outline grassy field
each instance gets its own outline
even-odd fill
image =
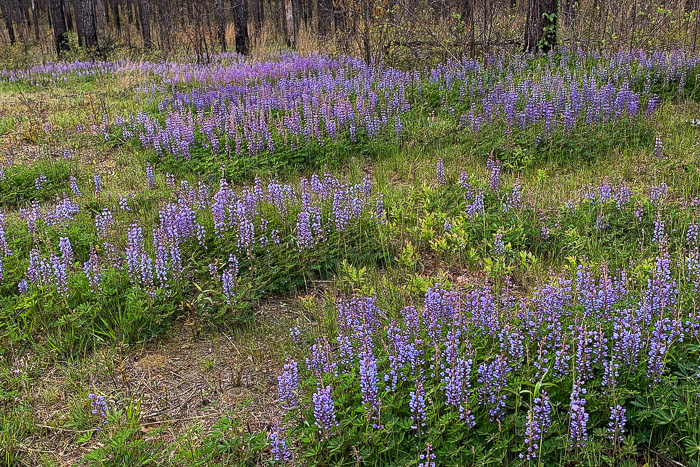
[[[626,52],[604,55],[567,50],[541,57],[495,57],[446,63],[432,69],[403,71],[340,56],[277,54],[257,63],[224,54],[209,64],[116,61],[60,63],[0,73],[0,465],[421,465],[677,465],[700,466],[700,343],[698,211],[700,207],[700,130],[686,120],[700,118],[700,61],[686,52]]]

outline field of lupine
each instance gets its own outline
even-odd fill
[[[0,119],[0,465],[586,465],[700,465],[700,246],[698,235],[700,206],[699,131],[687,121],[700,115],[700,59],[685,51],[596,53],[570,49],[544,56],[509,56],[447,62],[432,69],[398,70],[348,57],[280,55],[255,63],[227,53],[207,65],[191,63],[105,62],[50,63],[23,70],[0,71]]]

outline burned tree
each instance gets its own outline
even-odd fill
[[[527,8],[528,8],[525,28],[524,49],[527,52],[535,52],[540,50],[546,53],[556,44],[557,34],[557,0],[529,0]]]

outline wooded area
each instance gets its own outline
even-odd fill
[[[698,0],[438,0],[201,0],[0,0],[4,28],[0,28],[0,41],[10,45],[18,43],[47,46],[49,35],[53,38],[53,48],[60,57],[76,45],[98,53],[107,46],[155,48],[167,55],[182,49],[204,61],[213,53],[231,51],[248,55],[254,42],[262,40],[283,40],[290,47],[297,46],[302,33],[326,50],[330,48],[361,56],[367,60],[385,57],[400,49],[418,58],[436,52],[448,56],[488,52],[497,47],[519,48],[528,51],[547,50],[558,43],[597,45],[618,48],[678,44],[694,48],[696,44]]]

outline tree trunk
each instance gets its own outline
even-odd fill
[[[32,0],[32,20],[34,28],[35,40],[38,42],[40,39],[40,32],[38,20],[38,12],[37,14],[38,7],[37,0]]]
[[[73,32],[75,28],[73,24],[73,16],[71,10],[70,3],[64,0],[60,0],[61,7],[64,13],[65,23],[69,32]]]
[[[50,7],[56,47],[58,57],[60,58],[65,52],[69,51],[68,35],[61,0],[50,0],[49,5]]]
[[[226,52],[227,48],[226,39],[226,17],[224,9],[223,0],[215,0],[216,6],[217,38],[222,52]]]
[[[295,26],[294,21],[292,0],[285,0],[285,21],[286,31],[287,43],[289,47],[294,48],[295,44]]]
[[[16,40],[15,31],[14,32],[12,13],[12,3],[8,0],[0,0],[0,9],[2,10],[2,14],[8,34],[9,40],[11,45],[15,44]]]
[[[317,3],[318,28],[318,32],[321,37],[327,37],[331,34],[333,27],[333,7],[332,0],[318,0]]]
[[[335,26],[338,32],[342,34],[347,33],[347,28],[346,13],[340,0],[335,0],[334,10],[334,14]]]
[[[232,5],[235,33],[235,51],[243,55],[249,55],[249,39],[247,26],[248,22],[248,7],[247,0],[231,0],[231,7]]]
[[[292,14],[294,22],[294,27],[295,31],[299,31],[301,28],[303,17],[302,4],[302,0],[292,0]]]
[[[105,6],[102,0],[95,0],[95,23],[98,34],[103,34],[105,31],[106,25],[105,10]]]
[[[82,10],[80,0],[72,0],[75,17],[75,23],[78,39],[78,43],[80,47],[85,47],[85,41],[83,29]]]
[[[525,29],[524,48],[525,52],[535,52],[540,50],[546,53],[556,45],[557,29],[557,0],[529,0]]]
[[[253,0],[252,8],[253,10],[253,20],[256,34],[261,31],[263,22],[263,8],[264,10],[263,0]]]
[[[86,48],[91,49],[97,47],[98,43],[95,9],[95,0],[77,0],[80,4],[80,14],[78,15],[79,21],[82,25],[82,29]]]
[[[141,26],[141,31],[143,40],[144,48],[148,49],[152,47],[151,31],[150,26],[149,9],[148,0],[139,0],[139,15]]]
[[[109,3],[112,9],[112,16],[114,19],[114,23],[118,36],[121,36],[121,20],[119,8],[119,4],[118,0],[113,0]]]

